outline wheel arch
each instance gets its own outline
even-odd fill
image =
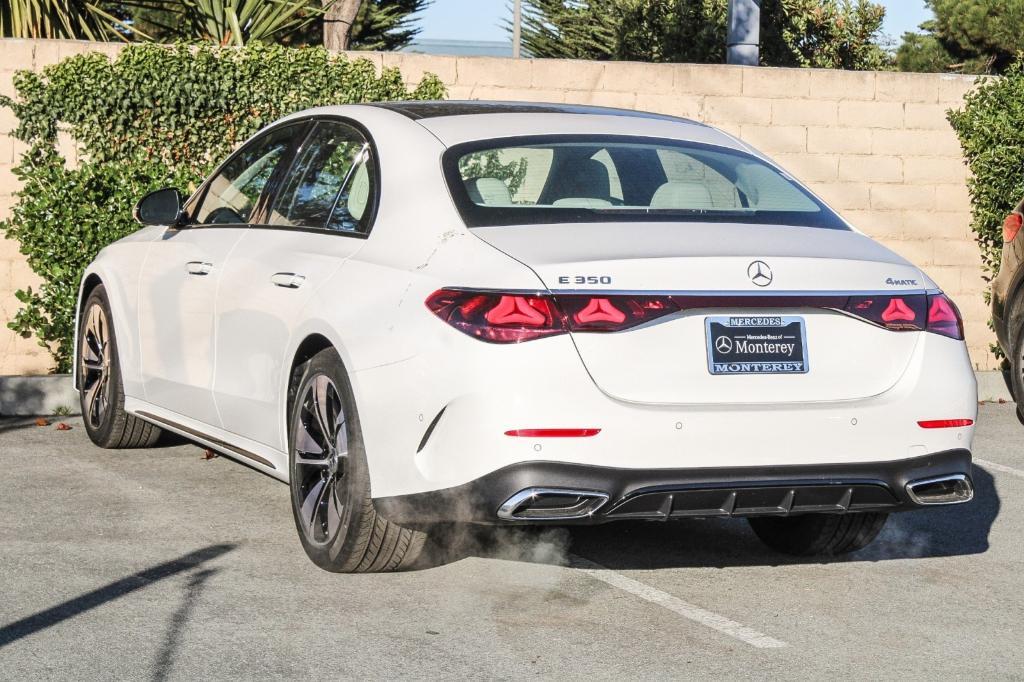
[[[71,369],[73,386],[76,390],[80,388],[79,381],[78,363],[80,350],[79,346],[81,318],[87,299],[96,288],[104,283],[100,275],[95,272],[87,272],[83,278],[80,288],[75,311],[74,336],[72,340],[74,345],[72,355],[72,365]]]
[[[279,411],[284,446],[286,451],[288,447],[291,413],[295,398],[295,393],[301,378],[300,368],[319,352],[329,348],[333,349],[339,357],[358,406],[359,404],[359,390],[352,362],[339,335],[328,325],[311,321],[300,328],[294,336],[295,342],[286,355],[281,390],[284,397],[282,407]]]
[[[334,347],[330,339],[318,332],[314,332],[307,335],[298,345],[293,354],[287,375],[286,419],[290,418],[291,411],[295,398],[295,392],[301,379],[299,372],[300,368],[317,354],[322,351]]]

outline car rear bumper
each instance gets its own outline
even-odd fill
[[[681,469],[627,469],[554,462],[522,462],[496,470],[466,484],[441,490],[373,499],[376,507],[387,519],[402,524],[452,522],[534,524],[594,524],[627,519],[666,520],[670,518],[727,516],[736,517],[813,513],[890,512],[968,501],[973,494],[970,451],[958,448],[909,459],[866,463]],[[912,493],[911,487],[922,482],[956,481],[963,499],[932,503]]]

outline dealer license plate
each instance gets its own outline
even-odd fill
[[[707,353],[710,373],[714,375],[735,374],[798,374],[808,372],[807,348],[804,318],[795,316],[751,315],[719,316],[706,318]]]

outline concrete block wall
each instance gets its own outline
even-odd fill
[[[436,56],[401,53],[352,53],[383,66],[398,67],[411,85],[426,72],[436,73],[447,86],[450,98],[564,102],[632,108],[693,118],[721,128],[758,147],[804,181],[858,227],[925,269],[956,301],[963,312],[972,360],[979,371],[996,368],[988,346],[995,340],[988,327],[980,255],[969,229],[970,205],[965,182],[967,174],[956,137],[944,118],[947,109],[961,106],[964,95],[974,87],[974,78],[949,75],[737,67],[721,65],[654,64]],[[120,46],[66,41],[0,41],[0,92],[10,93],[14,68],[39,68],[74,53],[92,49],[116,51]],[[48,370],[46,352],[0,328],[0,375]],[[12,290],[33,281],[12,244],[0,242],[0,321],[6,321],[17,306]],[[0,217],[6,216],[16,184],[10,170],[19,149],[5,134],[15,125],[9,111],[0,110]]]

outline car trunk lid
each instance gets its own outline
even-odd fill
[[[934,287],[916,267],[857,232],[783,226],[689,223],[602,223],[476,228],[474,234],[530,267],[556,296],[668,296],[681,311],[621,332],[572,334],[581,358],[597,385],[610,396],[627,401],[662,404],[766,403],[850,400],[876,395],[892,387],[907,368],[920,334],[893,332],[847,315],[840,309],[849,296],[922,291]],[[713,374],[714,364],[708,341],[712,322],[728,324],[734,318],[773,323],[785,321],[806,342],[806,367],[787,373]],[[760,334],[752,339],[775,339],[774,334]]]

